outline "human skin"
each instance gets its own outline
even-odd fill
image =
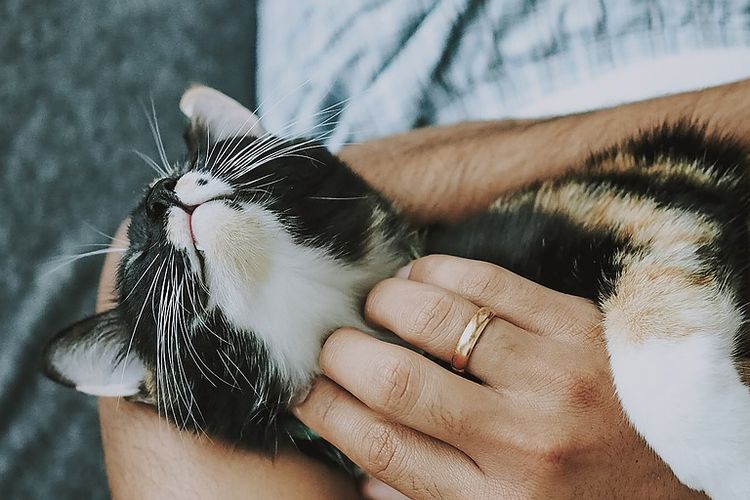
[[[369,294],[364,308],[368,322],[396,333],[407,342],[449,363],[460,334],[479,307],[489,307],[497,314],[475,346],[466,371],[482,382],[469,381],[419,354],[351,329],[338,330],[327,340],[319,357],[323,376],[294,412],[302,421],[342,451],[367,472],[411,498],[542,498],[702,498],[679,483],[665,464],[643,444],[625,418],[613,388],[601,332],[599,310],[589,301],[552,291],[491,264],[437,254],[416,260],[397,277],[380,282]],[[369,497],[392,498],[378,483],[367,483],[363,490]]]
[[[746,81],[707,90],[666,97],[585,114],[542,121],[482,122],[421,130],[348,148],[341,155],[361,175],[407,213],[421,220],[451,220],[482,208],[498,194],[540,178],[558,175],[589,153],[663,121],[681,118],[701,120],[712,131],[731,131],[744,140],[750,138],[750,82]],[[151,412],[124,401],[100,399],[100,415],[107,470],[113,498],[338,498],[352,498],[355,494],[351,481],[287,449],[274,461],[174,430]],[[559,455],[551,473],[542,476],[551,484],[533,484],[533,491],[541,492],[587,470],[602,481],[630,472],[649,479],[651,497],[684,497],[688,493],[626,424],[617,405],[596,405],[595,414],[550,398],[547,425],[538,433],[554,445],[558,420],[566,422],[567,436],[579,436],[591,426],[590,415],[598,417],[598,436],[610,443],[609,456],[631,456],[627,465],[610,460],[597,463],[601,467],[592,471],[580,444],[572,443],[580,460],[569,460],[564,449],[540,445],[542,464]],[[573,366],[562,358],[546,357],[562,379],[572,380],[583,371],[587,385],[598,398],[612,389],[603,361],[599,335],[581,335],[596,319],[596,308],[580,299],[557,295],[553,304],[566,315],[539,313],[538,323],[521,326],[505,320],[551,344],[559,341],[539,334],[539,325],[563,321],[563,336],[578,339],[574,347],[575,373],[565,371]],[[391,408],[370,409],[327,379],[320,381],[305,402],[299,415],[347,451],[367,470],[407,491],[380,463],[386,455],[362,457],[373,446],[353,446],[354,434],[334,433],[331,428],[332,416],[347,430],[364,415],[382,420]],[[362,342],[372,342],[353,331],[336,332],[325,345],[320,358],[327,375],[357,393],[356,383],[335,370],[336,362],[361,356]],[[392,280],[376,288],[381,296],[402,297],[404,286],[438,286],[417,278]],[[115,259],[108,259],[102,277],[99,310],[111,303]],[[532,476],[533,466],[501,479],[507,493],[522,493],[516,485]],[[377,363],[392,356],[392,346],[368,343],[370,362]],[[369,307],[369,320],[387,323],[388,308]],[[419,443],[415,440],[399,442],[398,453],[418,453]],[[472,357],[472,363],[495,352],[485,346]],[[537,395],[552,390],[543,384],[527,389]],[[461,408],[461,399],[452,391],[450,406]],[[488,365],[505,363],[507,357],[500,351],[497,361],[485,360]],[[632,496],[633,491],[611,490],[612,496]],[[591,495],[595,491],[583,482],[578,492]],[[435,468],[451,456],[436,454]],[[486,448],[502,460],[506,450]],[[533,421],[536,413],[529,418],[515,417],[516,422]],[[419,424],[410,421],[404,428],[414,428]],[[405,327],[393,322],[394,330]],[[417,483],[419,474],[409,476]],[[358,394],[365,401],[371,396]]]
[[[542,120],[507,120],[491,122],[474,122],[420,129],[346,148],[340,154],[363,178],[376,187],[396,205],[412,216],[422,221],[453,220],[484,208],[501,193],[517,189],[540,178],[557,176],[578,164],[585,156],[629,137],[639,130],[646,130],[662,123],[686,120],[704,125],[708,133],[731,134],[744,144],[750,146],[750,79],[708,89],[657,98],[592,112]]]

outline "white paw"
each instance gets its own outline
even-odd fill
[[[750,389],[743,385],[732,363],[730,346],[724,345],[720,335],[701,334],[670,340],[650,340],[639,344],[623,342],[621,335],[618,342],[613,335],[608,345],[615,384],[625,411],[635,428],[671,468],[680,481],[691,488],[704,491],[715,499],[750,499]]]

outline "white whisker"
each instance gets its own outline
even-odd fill
[[[151,158],[147,155],[135,149],[129,150],[143,161],[153,170],[157,173],[159,177],[165,177],[169,174],[162,167]]]
[[[101,249],[74,255],[62,256],[58,256],[51,259],[51,263],[59,262],[59,265],[41,274],[45,277],[57,271],[62,268],[72,264],[82,259],[89,257],[106,254],[119,253],[123,253],[127,250],[123,248],[107,248],[105,249]]]

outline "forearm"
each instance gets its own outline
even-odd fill
[[[589,153],[608,146],[633,135],[635,131],[649,128],[666,121],[689,120],[704,124],[708,132],[731,133],[750,144],[750,80],[709,89],[663,97],[587,113],[543,120],[498,121],[476,122],[423,129],[346,148],[340,154],[356,171],[404,210],[423,220],[452,219],[483,208],[502,192],[516,189],[537,179],[554,176],[574,166]]]
[[[137,499],[141,500],[173,498],[188,499],[219,498],[223,499],[310,498],[330,499],[337,498],[357,498],[353,482],[320,463],[291,450],[282,450],[274,460],[260,454],[230,448],[222,443],[180,432],[149,410],[127,402],[101,398],[99,406],[105,459],[112,497],[116,499]]]

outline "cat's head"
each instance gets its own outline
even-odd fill
[[[130,217],[128,232],[129,245],[119,266],[117,307],[84,320],[61,332],[46,348],[46,370],[53,379],[87,393],[102,396],[125,396],[150,402],[175,423],[228,437],[253,442],[254,425],[272,426],[271,420],[305,389],[317,370],[317,357],[324,337],[339,325],[365,328],[360,317],[363,294],[377,281],[393,273],[408,258],[400,226],[382,199],[345,165],[321,145],[313,141],[281,139],[265,132],[255,114],[212,88],[194,87],[184,94],[179,107],[192,120],[185,137],[189,151],[186,161],[169,168],[149,185]]]

